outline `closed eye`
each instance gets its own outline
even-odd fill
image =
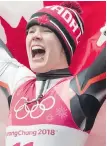
[[[32,30],[28,30],[28,33],[34,33],[36,31]]]
[[[52,31],[50,29],[46,28],[44,28],[43,31],[46,32],[51,32],[52,34]]]

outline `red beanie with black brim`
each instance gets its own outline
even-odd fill
[[[84,30],[84,26],[83,21],[80,15],[82,11],[78,3],[74,1],[72,2],[64,2],[60,5],[57,5],[47,6],[41,9],[37,12],[32,15],[28,23],[27,24],[26,30],[28,31],[29,28],[34,25],[39,25],[47,27],[53,31],[56,34],[60,41],[63,46],[67,59],[68,64],[70,64],[71,57],[72,57],[77,46],[80,41],[82,34],[83,36]]]

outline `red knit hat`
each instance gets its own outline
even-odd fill
[[[74,1],[72,2],[64,2],[60,5],[57,5],[47,6],[41,9],[37,12],[32,15],[27,25],[27,30],[32,26],[36,24],[39,25],[47,27],[53,31],[57,36],[62,44],[65,51],[65,52],[67,59],[69,65],[70,63],[70,59],[74,52],[80,40],[80,39],[84,32],[84,27],[82,19],[80,16],[80,15],[82,11],[78,3]]]

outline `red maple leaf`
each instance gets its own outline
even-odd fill
[[[12,54],[14,58],[15,58],[21,63],[27,66],[28,67],[29,67],[28,62],[26,50],[25,39],[26,41],[26,30],[25,30],[27,22],[26,21],[23,17],[21,19],[17,27],[15,28],[11,27],[9,23],[8,25],[8,22],[1,17],[0,16],[1,23],[5,30],[5,32],[7,39],[7,44],[6,44],[8,48]]]
[[[43,24],[49,23],[50,21],[47,15],[45,15],[47,14],[43,15],[38,18],[37,19],[38,23]]]

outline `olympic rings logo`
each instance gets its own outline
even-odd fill
[[[55,98],[52,96],[48,96],[48,97],[44,99],[39,103],[37,100],[35,103],[32,107],[31,110],[28,105],[25,101],[27,101],[27,98],[23,97],[17,102],[14,108],[16,118],[19,119],[23,119],[27,117],[29,115],[32,119],[36,119],[41,117],[45,112],[46,111],[47,111],[53,108],[55,104]],[[38,114],[40,115],[34,116],[32,115],[37,111],[38,107],[41,111],[42,112]],[[50,99],[51,101],[51,105],[48,107],[46,107],[45,102],[49,102]],[[19,113],[24,112],[22,111],[25,111],[25,113],[22,117]],[[21,106],[20,103],[23,103]]]

